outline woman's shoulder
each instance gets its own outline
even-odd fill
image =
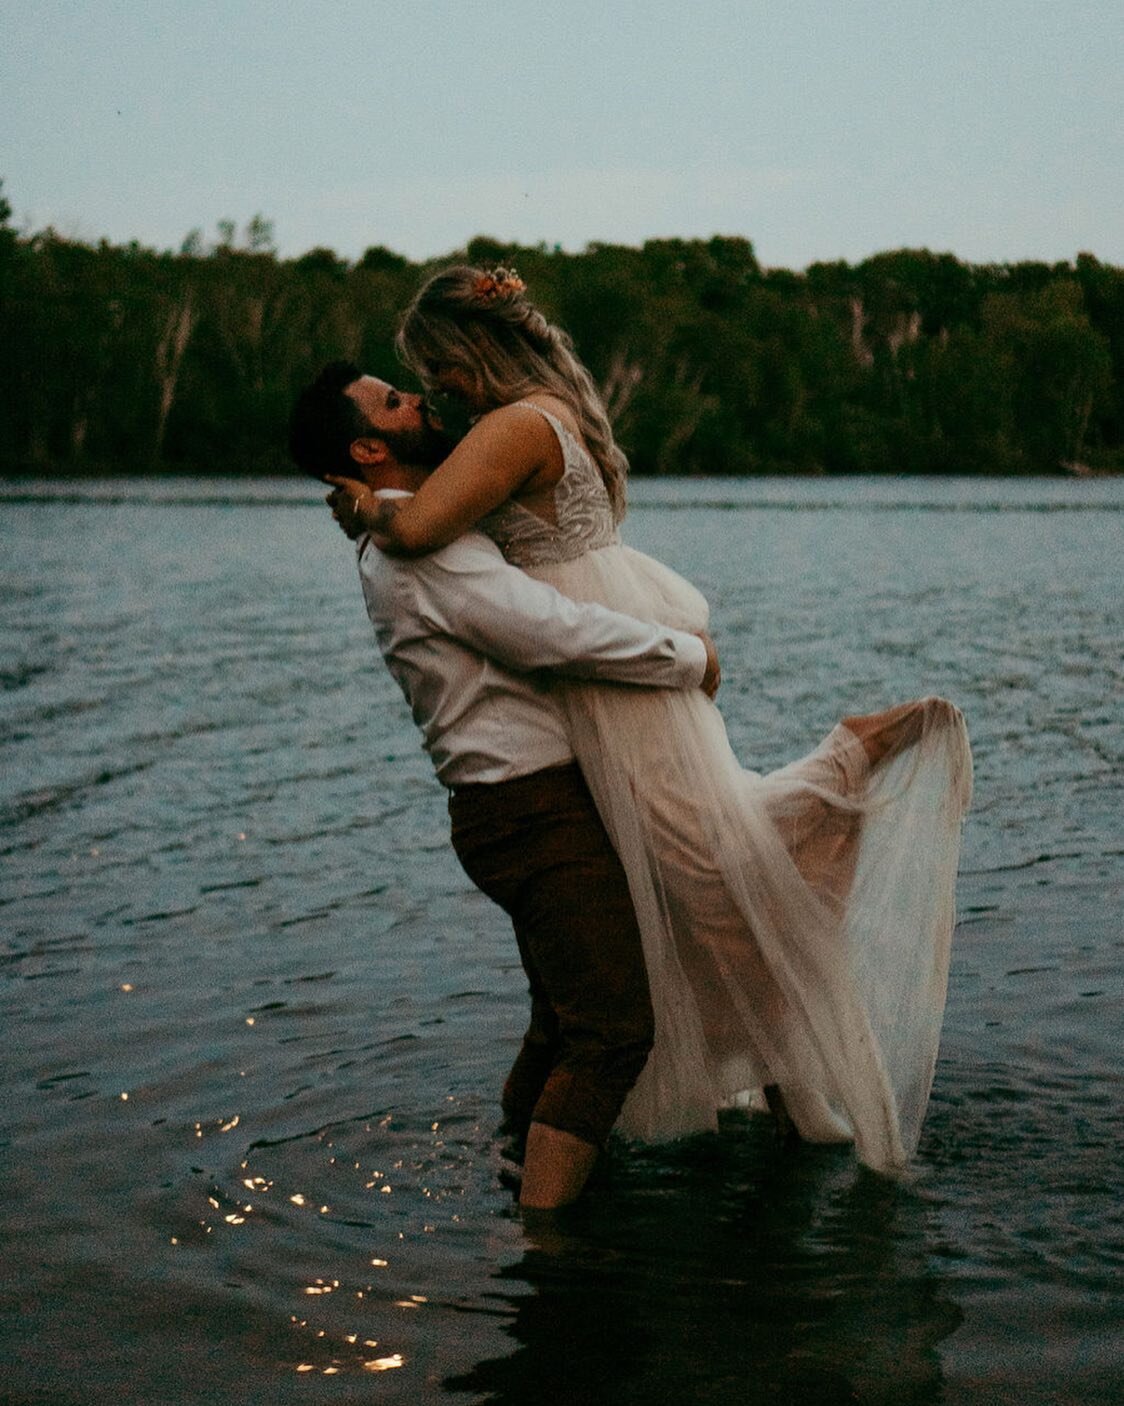
[[[590,458],[589,451],[573,408],[567,401],[549,392],[536,392],[504,408],[523,415],[525,419],[536,419],[552,441],[556,443],[564,459],[569,460],[577,452],[586,458]]]
[[[559,397],[546,393],[535,392],[528,396],[494,409],[479,417],[470,433],[481,446],[502,444],[522,446],[524,453],[537,451],[552,465],[560,455],[565,459],[567,439],[580,448],[584,447],[572,408]]]
[[[536,394],[496,407],[480,415],[474,420],[472,430],[495,430],[502,427],[507,432],[518,426],[537,435],[550,434],[549,420],[561,421],[568,429],[574,417],[568,406],[556,397]]]
[[[514,496],[521,499],[553,486],[564,474],[565,456],[561,444],[560,421],[543,405],[539,405],[535,402],[514,402],[494,409],[480,416],[462,442],[459,452],[471,454],[476,462],[502,469],[506,465],[520,476],[512,489]]]
[[[525,400],[496,407],[477,417],[464,440],[480,445],[492,447],[500,444],[519,445],[526,449],[542,449],[555,439],[551,426],[541,413],[536,413],[531,404]]]
[[[528,407],[538,412],[542,412],[559,422],[574,436],[578,437],[578,424],[572,406],[560,397],[546,391],[536,391],[505,408]]]

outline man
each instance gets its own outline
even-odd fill
[[[573,601],[507,564],[489,538],[473,531],[430,556],[408,559],[385,556],[364,536],[357,541],[358,565],[367,608],[385,661],[405,695],[442,783],[449,787],[453,845],[469,877],[510,915],[533,1000],[530,1026],[504,1088],[503,1107],[508,1127],[527,1139],[520,1205],[551,1210],[576,1198],[652,1046],[653,1020],[641,943],[624,874],[573,758],[561,710],[540,678],[542,670],[641,686],[718,688],[718,665],[711,641]],[[331,363],[299,398],[291,424],[290,449],[298,465],[318,477],[354,477],[382,495],[410,494],[451,447],[418,396],[404,393],[348,363]]]

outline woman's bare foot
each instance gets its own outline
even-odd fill
[[[852,716],[842,720],[844,726],[862,742],[871,768],[896,755],[920,738],[927,714],[933,705],[943,700],[924,699],[909,702],[876,714]]]

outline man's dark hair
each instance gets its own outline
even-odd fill
[[[324,366],[314,382],[301,392],[294,406],[289,425],[289,454],[301,469],[319,479],[326,474],[355,477],[355,465],[349,452],[353,441],[371,433],[372,427],[354,401],[343,392],[363,374],[357,366],[349,361],[334,361]]]

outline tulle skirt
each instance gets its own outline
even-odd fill
[[[900,1170],[916,1147],[931,1086],[945,1001],[961,823],[971,795],[971,758],[964,721],[954,706],[935,697],[839,724],[811,754],[765,776],[743,768],[731,750],[720,713],[702,693],[574,682],[559,685],[580,764],[627,873],[642,933],[656,1019],[655,1048],[619,1119],[617,1131],[644,1140],[663,1140],[713,1128],[722,1106],[761,1103],[764,1087],[778,1085],[798,1133],[812,1141],[854,1141],[858,1158],[877,1171]],[[674,572],[631,548],[611,545],[568,562],[530,568],[566,594],[690,630],[706,627],[705,598]]]

